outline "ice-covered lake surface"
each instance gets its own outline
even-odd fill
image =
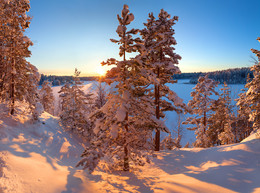
[[[171,89],[172,91],[176,92],[179,97],[183,99],[186,104],[191,100],[191,98],[190,94],[195,86],[195,84],[189,84],[189,80],[187,79],[181,79],[183,80],[178,80],[178,83],[168,85]],[[165,122],[172,134],[174,136],[176,128],[177,128],[177,121],[178,115],[174,112],[166,112]],[[194,131],[190,131],[186,129],[187,125],[182,125],[183,129],[183,137],[181,143],[183,146],[189,142],[190,144],[194,142],[196,138],[195,137]],[[242,84],[231,84],[233,85],[228,85],[231,91],[231,95],[233,106],[236,102],[233,100],[238,98],[238,95],[244,87],[244,85]],[[95,90],[98,84],[98,82],[92,81],[86,81],[85,80],[83,89],[86,93],[91,92],[95,94]],[[53,89],[56,101],[55,108],[56,116],[58,113],[58,95],[59,95],[58,91],[60,90],[61,86],[54,86]],[[180,116],[183,122],[184,120],[191,115],[187,114],[184,114]],[[221,88],[223,88],[223,84],[219,84],[216,90],[217,90],[219,93]],[[169,135],[166,133],[162,133],[161,135],[161,139]],[[106,88],[108,92],[110,88],[110,87],[104,83],[102,83]],[[234,107],[235,112],[236,111],[236,107]],[[218,98],[213,96],[214,99]]]

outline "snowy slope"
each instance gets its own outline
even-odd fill
[[[58,118],[52,116],[47,113],[43,114],[40,119],[40,122],[34,123],[31,122],[28,116],[22,115],[12,117],[4,115],[4,113],[0,113],[0,192],[22,192],[26,193],[33,192],[37,193],[62,192],[79,192],[84,189],[85,184],[81,184],[83,176],[81,171],[77,171],[74,167],[80,158],[79,157],[84,149],[75,137],[73,138],[67,133],[63,132],[58,122]]]
[[[112,192],[156,192],[160,193],[171,192],[181,192],[185,193],[189,192],[222,193],[236,192],[247,193],[249,192],[260,193],[260,138],[256,139],[256,134],[251,139],[243,143],[206,149],[198,148],[189,149],[189,148],[171,151],[163,151],[157,154],[157,158],[154,158],[151,164],[137,170],[130,174],[121,173],[105,174],[101,172],[95,172],[94,174],[102,176],[103,182],[98,183],[105,188],[102,189],[108,189]]]
[[[152,158],[152,163],[142,167],[134,169],[130,173],[126,172],[117,172],[107,173],[101,170],[100,168],[91,175],[74,167],[79,160],[79,156],[84,149],[78,140],[62,130],[58,123],[58,118],[45,113],[41,117],[40,122],[36,123],[32,123],[27,116],[23,115],[12,117],[4,115],[0,110],[0,192],[37,193],[52,193],[87,192],[91,193],[106,192],[139,192],[143,193],[158,192],[236,192],[260,192],[260,134],[254,134],[240,144],[228,145],[219,147],[204,149],[194,148],[192,149],[186,148],[170,151],[164,151],[157,153],[157,158]]]

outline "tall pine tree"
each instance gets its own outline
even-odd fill
[[[153,115],[153,109],[151,105],[150,98],[146,95],[147,83],[145,78],[143,77],[141,67],[142,63],[138,63],[135,59],[127,59],[126,54],[136,51],[136,42],[140,42],[140,38],[133,38],[133,35],[137,33],[138,30],[132,29],[128,31],[126,26],[134,20],[133,14],[129,12],[128,6],[124,5],[121,16],[118,15],[119,27],[118,25],[117,32],[120,39],[116,40],[112,39],[111,41],[120,45],[119,52],[119,56],[123,58],[120,62],[112,58],[102,64],[105,65],[116,65],[108,72],[107,76],[113,76],[112,82],[116,85],[114,90],[108,96],[108,100],[104,106],[99,110],[94,113],[92,117],[96,119],[94,131],[97,137],[92,142],[91,146],[86,149],[82,156],[85,157],[77,164],[84,166],[84,170],[88,167],[89,171],[93,171],[102,158],[113,168],[122,169],[125,171],[129,171],[130,163],[139,165],[143,165],[148,160],[148,156],[147,152],[152,148],[152,130],[155,128],[165,128],[164,124],[156,119]]]
[[[154,86],[150,92],[153,97],[154,103],[154,110],[156,118],[160,120],[165,116],[164,111],[175,111],[178,113],[182,112],[183,108],[185,108],[185,105],[182,100],[178,97],[176,93],[171,90],[167,85],[167,83],[176,83],[177,81],[173,80],[172,77],[175,74],[181,73],[177,65],[181,57],[175,53],[175,48],[173,47],[177,44],[175,39],[173,36],[175,33],[173,27],[178,20],[177,16],[172,17],[167,12],[162,9],[159,14],[157,19],[153,16],[153,12],[149,14],[149,18],[145,24],[145,29],[140,31],[143,41],[140,50],[140,54],[137,60],[145,63],[144,71],[146,71],[146,76],[150,82]],[[159,152],[160,146],[160,133],[161,129],[157,127],[155,137],[155,150]]]
[[[39,74],[37,68],[31,64],[25,59],[31,55],[31,53],[28,48],[34,44],[31,41],[28,37],[24,35],[25,30],[29,27],[31,17],[28,16],[27,13],[30,9],[29,0],[8,0],[10,1],[1,0],[0,4],[1,8],[0,15],[0,30],[1,53],[0,90],[0,99],[5,102],[8,102],[10,106],[10,114],[14,114],[15,110],[15,105],[16,101],[26,101],[33,112],[35,108],[37,96],[37,84],[39,80]]]
[[[251,68],[251,69],[253,72],[254,77],[251,81],[246,84],[246,88],[248,88],[248,90],[246,94],[246,100],[247,102],[250,106],[249,107],[251,111],[249,115],[249,121],[252,121],[253,123],[253,127],[255,130],[260,128],[260,51],[255,49],[251,49],[252,52],[256,55],[258,59],[258,63]],[[260,37],[259,37],[257,39],[260,43]]]

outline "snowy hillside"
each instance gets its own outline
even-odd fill
[[[79,175],[73,167],[77,162],[84,148],[80,144],[78,139],[72,138],[69,134],[62,131],[59,125],[57,118],[43,112],[39,122],[33,124],[30,120],[29,117],[21,115],[12,117],[1,113],[0,126],[0,178],[0,192],[61,192],[66,189],[70,190],[70,184],[72,183],[76,184],[73,176]],[[81,187],[75,187],[76,191]],[[20,109],[20,113],[22,113],[22,109]]]
[[[64,193],[75,192],[140,192],[144,193],[157,192],[256,192],[260,192],[260,134],[255,134],[246,139],[241,144],[227,145],[208,149],[190,148],[177,149],[173,151],[164,151],[157,153],[157,158],[153,158],[151,164],[136,169],[130,172],[117,172],[109,173],[103,172],[100,168],[91,175],[74,167],[80,159],[79,157],[83,149],[76,138],[63,131],[59,125],[58,118],[45,113],[41,117],[39,123],[32,123],[27,116],[22,115],[11,117],[1,113],[0,117],[0,192],[7,193],[11,192],[26,193],[30,192],[37,193],[55,193],[60,192]]]

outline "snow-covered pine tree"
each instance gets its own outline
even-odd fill
[[[173,51],[175,50],[174,46],[177,44],[175,39],[173,36],[175,33],[173,27],[178,19],[177,15],[172,18],[167,12],[162,9],[159,14],[158,19],[155,19],[152,12],[149,14],[149,18],[145,24],[145,28],[140,31],[143,41],[142,45],[140,49],[141,54],[138,57],[138,61],[145,63],[146,76],[150,81],[153,86],[151,93],[153,95],[154,105],[154,109],[156,117],[159,120],[165,116],[164,111],[175,111],[179,114],[186,107],[182,100],[178,97],[176,93],[171,90],[167,85],[167,83],[176,83],[177,81],[172,79],[173,75],[180,73],[180,71],[177,65],[181,57]],[[155,138],[155,150],[159,152],[160,146],[160,128],[157,128]]]
[[[121,16],[118,15],[119,27],[118,25],[117,32],[120,38],[119,40],[111,40],[111,41],[120,45],[119,57],[123,57],[123,61],[118,61],[112,58],[102,64],[105,65],[116,65],[106,74],[113,77],[112,82],[116,85],[114,91],[108,94],[108,100],[102,108],[94,113],[92,117],[98,117],[95,123],[95,129],[96,137],[92,142],[92,146],[86,149],[82,156],[84,157],[78,164],[78,166],[84,166],[84,170],[88,168],[91,173],[94,170],[98,163],[103,159],[112,167],[118,169],[122,169],[125,171],[129,171],[130,163],[137,165],[143,165],[148,159],[148,151],[152,149],[152,130],[155,128],[165,128],[164,123],[159,122],[153,115],[153,110],[150,99],[146,94],[147,81],[141,74],[140,64],[133,59],[126,59],[126,53],[136,52],[135,42],[140,42],[140,38],[134,39],[133,35],[137,33],[136,29],[127,30],[127,25],[131,23],[134,19],[133,13],[129,13],[128,5],[124,5]],[[104,116],[98,116],[101,112]]]
[[[61,103],[61,112],[60,116],[62,123],[66,128],[71,130],[86,137],[91,137],[93,133],[92,130],[92,124],[88,117],[88,116],[93,109],[93,107],[92,94],[85,94],[82,89],[81,83],[79,78],[80,72],[76,69],[75,68],[74,79],[74,84],[72,85],[68,84],[68,83],[63,86],[59,92],[60,93]]]
[[[74,84],[71,89],[72,94],[73,98],[73,110],[72,112],[75,119],[75,123],[77,130],[77,132],[81,133],[83,136],[87,136],[89,139],[93,134],[92,129],[92,122],[89,118],[90,113],[94,110],[94,103],[92,95],[94,94],[90,93],[85,94],[83,90],[82,82],[81,82],[79,77],[81,72],[76,69],[75,68],[74,79]]]
[[[72,99],[71,90],[71,86],[68,82],[63,86],[62,86],[59,92],[60,106],[61,108],[59,116],[60,116],[61,121],[63,125],[66,125],[66,128],[70,128],[71,130],[73,129],[72,127],[74,124],[74,119],[71,115],[71,105],[73,100]]]
[[[232,111],[231,99],[230,94],[231,93],[230,89],[226,83],[224,82],[223,88],[220,88],[221,92],[218,99],[213,105],[212,109],[214,113],[210,115],[209,121],[209,127],[207,131],[207,135],[209,138],[212,147],[213,146],[223,144],[227,144],[234,143],[235,141],[235,132],[231,125],[234,120],[234,115]]]
[[[47,81],[44,81],[42,85],[42,87],[40,91],[40,101],[43,106],[44,110],[49,113],[53,115],[54,115],[54,97],[53,92],[51,86],[51,82]]]
[[[237,100],[236,98],[238,109],[238,114],[236,122],[234,123],[234,127],[236,130],[236,138],[238,142],[242,141],[245,138],[249,136],[252,130],[252,123],[249,119],[250,111],[251,113],[250,105],[247,100],[246,94],[248,89],[244,88],[246,89],[242,89],[242,93],[239,94],[239,98]],[[248,83],[250,82],[249,73],[248,76],[247,81]]]
[[[160,144],[160,149],[163,150],[173,150],[176,146],[177,148],[177,146],[174,139],[172,138],[171,133],[163,139]]]
[[[96,98],[94,104],[95,102],[95,106],[98,110],[99,109],[104,106],[107,100],[107,92],[105,86],[101,83],[103,83],[102,81],[102,77],[100,77],[98,81],[97,87],[96,90]]]
[[[194,116],[187,118],[185,122],[182,123],[185,124],[191,124],[196,126],[186,128],[189,130],[195,130],[196,138],[196,140],[193,145],[196,147],[209,147],[211,146],[211,142],[209,136],[207,136],[208,125],[208,120],[212,111],[212,106],[215,102],[216,101],[210,97],[214,94],[217,95],[219,94],[215,91],[215,87],[217,87],[219,83],[211,79],[210,79],[207,74],[205,77],[199,77],[197,85],[193,88],[195,90],[191,92],[191,97],[193,98],[189,101],[188,106],[189,107],[191,112]]]
[[[14,114],[15,110],[15,101],[25,101],[29,104],[29,108],[34,111],[36,107],[37,89],[37,84],[40,77],[37,68],[25,60],[27,56],[28,57],[32,54],[29,50],[29,46],[34,45],[28,37],[24,35],[25,30],[29,27],[30,22],[31,18],[27,14],[30,8],[29,0],[1,0],[0,3],[1,9],[0,14],[0,31],[1,53],[1,61],[0,84],[1,85],[0,92],[0,98],[1,100],[10,104],[10,114]]]
[[[258,63],[254,65],[251,69],[253,72],[254,77],[251,81],[247,83],[245,87],[249,89],[248,90],[246,93],[246,100],[247,102],[250,106],[249,107],[251,111],[249,115],[249,121],[252,121],[253,123],[253,129],[255,130],[260,128],[260,51],[255,49],[251,49],[252,52],[256,55],[258,59]],[[259,37],[257,39],[260,43],[260,37]]]
[[[70,83],[67,82],[64,86],[63,85],[58,93],[59,93],[60,110],[60,114],[59,115],[61,119],[61,120],[68,121],[72,121],[70,117],[69,119],[69,115],[70,114],[66,113],[70,111],[70,105],[72,100],[71,97],[71,87]],[[67,125],[71,125],[73,124],[69,124]]]

